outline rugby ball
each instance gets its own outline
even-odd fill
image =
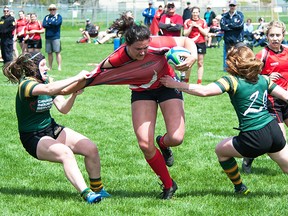
[[[173,66],[177,65],[185,61],[185,57],[182,55],[189,54],[190,56],[191,52],[190,51],[182,47],[177,46],[172,48],[166,53],[166,57],[168,64],[169,64]]]

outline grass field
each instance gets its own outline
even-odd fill
[[[1,94],[0,115],[1,121],[0,128],[1,134],[0,169],[0,215],[6,216],[15,215],[58,215],[155,215],[204,215],[222,216],[231,215],[287,215],[287,201],[288,195],[287,176],[281,173],[280,169],[265,155],[258,158],[254,164],[253,173],[249,175],[242,174],[244,183],[249,187],[252,192],[248,197],[234,196],[233,187],[221,169],[214,152],[215,145],[223,138],[238,134],[233,128],[238,126],[237,120],[227,94],[216,97],[206,98],[199,98],[185,94],[186,133],[184,142],[181,146],[174,148],[175,163],[173,167],[169,168],[171,175],[180,187],[172,200],[166,201],[157,198],[160,192],[159,181],[145,161],[141,152],[138,147],[132,127],[130,105],[130,91],[127,86],[99,86],[86,89],[84,93],[78,97],[74,107],[68,115],[62,115],[53,108],[52,113],[57,122],[84,134],[97,143],[100,152],[102,167],[102,177],[106,190],[110,192],[113,197],[95,205],[86,204],[65,177],[61,165],[47,162],[40,162],[29,156],[22,146],[18,137],[16,117],[14,107],[17,86],[7,83],[4,76],[0,75]],[[73,75],[83,69],[89,70],[93,68],[90,64],[97,63],[113,50],[113,44],[96,45],[92,44],[76,44],[79,34],[78,30],[70,31],[63,29],[62,34],[62,44],[63,70],[59,73],[55,64],[50,74],[56,79],[62,79]],[[225,74],[222,70],[222,48],[209,49],[205,59],[204,85]],[[162,134],[166,131],[160,113],[157,123],[156,134]],[[88,180],[83,163],[83,157],[77,157],[78,162],[84,176]],[[191,82],[196,82],[196,66],[191,77]],[[242,160],[237,159],[240,165]]]

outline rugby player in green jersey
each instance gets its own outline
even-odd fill
[[[172,88],[176,88],[189,94],[204,97],[218,95],[227,92],[238,117],[240,133],[236,136],[227,138],[221,141],[216,147],[215,151],[221,166],[228,177],[234,185],[234,189],[235,193],[243,194],[247,195],[250,191],[242,182],[237,163],[234,157],[242,158],[243,157],[251,157],[255,158],[266,153],[279,165],[283,172],[288,173],[288,148],[282,132],[276,120],[270,114],[267,109],[267,95],[270,94],[287,102],[288,100],[288,92],[276,84],[268,77],[260,74],[263,64],[260,59],[256,59],[252,50],[246,46],[240,45],[230,49],[227,56],[227,71],[229,75],[224,76],[218,80],[207,85],[190,84],[177,81],[167,76],[159,80],[167,87]]]
[[[16,97],[16,111],[18,122],[18,128],[22,145],[30,155],[39,160],[48,161],[62,164],[67,178],[71,183],[79,192],[86,202],[91,204],[100,202],[102,197],[111,196],[104,190],[100,175],[100,160],[97,146],[89,139],[83,135],[73,130],[56,123],[50,113],[53,103],[59,111],[64,114],[68,113],[71,109],[77,96],[82,92],[78,91],[65,98],[61,95],[58,95],[62,89],[74,83],[85,79],[87,74],[85,71],[81,72],[76,76],[62,80],[51,82],[47,73],[48,69],[45,58],[40,52],[36,53],[27,53],[4,65],[3,72],[10,82],[19,84],[18,91]],[[77,164],[74,154],[82,155],[85,159],[85,166],[89,176],[90,182],[90,187],[87,186]]]

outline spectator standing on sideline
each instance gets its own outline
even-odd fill
[[[25,31],[27,23],[26,17],[25,16],[25,12],[22,10],[21,10],[18,12],[19,18],[20,19],[16,20],[16,33],[14,37],[17,37],[14,39],[19,41],[18,42],[20,46],[22,54],[26,52],[27,50],[27,45],[24,40],[25,36]]]
[[[43,34],[45,30],[42,25],[42,23],[38,20],[37,19],[37,14],[35,13],[30,13],[30,21],[27,25],[26,28],[26,36],[24,40],[27,40],[27,44],[28,52],[40,52],[42,48],[42,41],[41,34]]]
[[[13,32],[13,59],[17,58],[19,55],[19,53],[17,48],[17,44],[16,29],[16,19],[15,22],[15,28]],[[15,20],[15,15],[14,10],[10,10],[10,14]]]
[[[149,5],[148,8],[144,9],[142,13],[142,16],[144,16],[144,24],[149,28],[151,26],[153,18],[154,18],[155,14],[155,8],[153,8],[153,3],[151,0],[148,5]]]
[[[174,3],[168,3],[167,6],[167,13],[163,14],[159,22],[159,27],[162,31],[163,32],[163,36],[181,36],[181,30],[183,26],[183,22],[182,15],[181,17],[178,13],[177,15],[175,5]]]
[[[236,0],[230,0],[229,3],[229,11],[223,14],[223,15],[220,22],[221,29],[224,33],[224,37],[223,58],[223,69],[225,72],[226,64],[226,54],[230,47],[231,47],[235,45],[240,42],[243,42],[244,38],[244,17],[243,13],[235,9],[237,8],[237,4]]]
[[[61,51],[61,47],[60,34],[62,22],[62,16],[58,13],[57,12],[57,8],[55,4],[51,4],[48,8],[49,14],[44,17],[42,24],[45,29],[45,38],[46,40],[45,45],[46,53],[48,53],[48,58],[49,68],[52,69],[53,63],[53,53],[54,51],[56,55],[56,59],[58,66],[58,71],[61,71],[62,62]]]
[[[226,8],[222,8],[222,11],[221,16],[223,16],[227,11],[227,9]]]
[[[191,2],[188,1],[186,4],[187,4],[187,6],[183,11],[183,15],[182,16],[183,22],[186,22],[184,21],[191,18]]]
[[[198,69],[197,74],[198,78],[197,80],[197,84],[201,84],[202,82],[203,75],[204,71],[204,57],[206,53],[206,37],[208,33],[209,29],[208,30],[207,24],[205,20],[200,18],[200,8],[198,7],[192,7],[191,11],[192,13],[191,19],[189,19],[184,22],[184,36],[186,36],[192,39],[195,43],[197,47],[198,58],[197,61]],[[190,73],[188,71],[185,76],[185,82],[189,82]]]
[[[212,20],[217,17],[216,16],[215,12],[211,10],[211,6],[209,5],[207,5],[207,9],[205,13],[204,14],[204,18],[209,28],[212,23]]]
[[[159,22],[161,17],[164,12],[162,5],[160,5],[159,4],[158,9],[156,12],[151,24],[150,29],[151,35],[159,35]]]
[[[15,29],[15,19],[10,14],[10,10],[6,5],[3,9],[4,16],[1,17],[0,22],[0,30],[1,48],[1,52],[4,64],[13,60],[13,33]]]

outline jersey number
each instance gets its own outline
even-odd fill
[[[245,116],[249,113],[256,113],[260,112],[264,109],[267,109],[267,89],[263,94],[262,103],[263,101],[263,106],[260,106],[257,110],[256,108],[252,108],[253,105],[259,96],[259,91],[254,92],[250,97],[250,100],[252,100],[251,104],[250,104],[248,109],[244,112],[244,116]]]

